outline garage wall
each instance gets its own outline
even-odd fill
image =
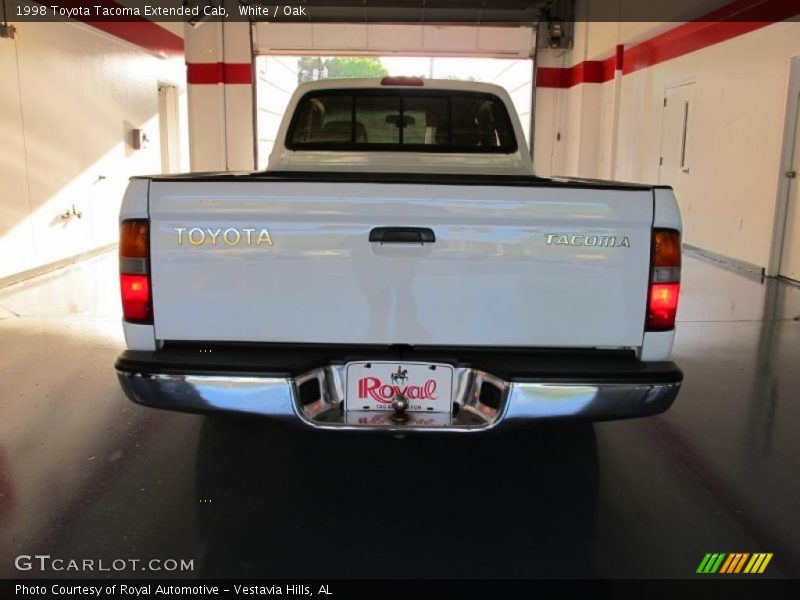
[[[537,119],[535,167],[539,174],[608,178],[658,184],[663,102],[666,88],[680,82],[695,82],[688,138],[692,170],[675,190],[684,216],[685,242],[762,268],[768,265],[772,240],[790,59],[800,54],[800,22],[768,23],[756,29],[733,22],[693,28],[676,23],[620,23],[576,23],[574,49],[554,55],[540,50],[539,67],[560,69],[560,78],[544,77],[544,87],[537,87]],[[648,45],[673,30],[687,35],[662,47],[661,53],[680,46],[699,49],[648,66]],[[623,50],[621,71],[612,70],[616,46]],[[731,39],[715,42],[721,32]]]
[[[188,167],[188,155],[185,95],[185,70],[182,57],[163,58],[82,23],[18,23],[19,34],[16,40],[0,39],[0,124],[3,132],[0,159],[0,278],[72,256],[115,242],[118,234],[117,217],[122,196],[129,175],[161,172],[158,113],[158,82],[175,84],[179,92],[182,169]],[[133,150],[131,129],[142,128],[150,142],[141,150]]]
[[[541,77],[542,69],[561,69],[565,68],[567,52],[554,52],[540,48],[536,59],[538,72],[536,85],[535,122],[533,153],[533,165],[535,173],[541,176],[549,176],[560,171],[563,164],[562,150],[564,146],[561,142],[563,135],[561,130],[567,122],[561,115],[562,105],[565,99],[564,90],[559,86],[542,85]]]
[[[691,171],[678,196],[685,223],[685,239],[688,243],[764,267],[768,264],[780,169],[780,159],[790,62],[791,57],[800,55],[800,23],[779,23],[652,67],[631,73],[623,78],[622,98],[623,112],[619,133],[619,178],[637,181],[657,182],[661,127],[661,111],[665,88],[677,82],[693,81],[695,85],[689,135]]]
[[[601,122],[601,105],[605,90],[598,84],[582,84],[581,60],[574,50],[553,50],[541,48],[537,57],[538,66],[536,100],[536,124],[534,152],[534,171],[541,176],[570,175],[588,177],[603,177],[599,170],[599,151],[598,142],[603,126]]]
[[[185,54],[187,69],[191,155],[191,170],[196,171],[251,171],[254,167],[255,149],[253,87],[253,59],[249,22],[204,22],[199,28],[184,24]]]

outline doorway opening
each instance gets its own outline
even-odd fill
[[[530,123],[532,80],[532,64],[530,59],[478,58],[430,56],[348,56],[288,55],[267,54],[256,56],[256,104],[257,170],[265,169],[276,138],[279,126],[292,94],[300,83],[325,79],[395,76],[416,76],[428,78],[476,81],[501,85],[508,92],[520,119],[526,138],[530,137]]]
[[[691,168],[691,128],[694,82],[684,82],[665,87],[663,100],[658,184],[672,186],[686,222],[691,220],[687,217],[691,211],[691,203],[688,199]]]
[[[769,273],[800,283],[800,180],[797,176],[800,172],[800,57],[794,57],[791,62],[786,114],[779,179],[775,221],[773,231],[773,242]]]

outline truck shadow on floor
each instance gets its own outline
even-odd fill
[[[197,577],[313,577],[317,578],[512,577],[592,576],[595,572],[595,542],[598,478],[598,462],[594,429],[590,424],[560,424],[534,427],[501,435],[443,435],[396,438],[387,435],[330,433],[280,426],[262,421],[213,418],[206,421],[200,435],[197,455],[196,482],[200,508],[197,523],[207,544]]]

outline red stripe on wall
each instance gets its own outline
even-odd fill
[[[184,43],[183,39],[155,23],[150,21],[132,22],[95,22],[85,21],[88,25],[138,46],[163,58],[184,57]]]
[[[82,22],[104,32],[129,42],[163,58],[182,57],[184,53],[184,39],[159,25],[142,17],[126,17],[127,21],[93,21],[86,17],[75,16],[75,20]],[[67,0],[36,0],[39,4],[64,8],[78,8],[85,7],[86,3]],[[119,8],[123,6],[112,0],[93,0],[91,6],[101,6],[107,8]]]
[[[601,83],[614,79],[617,68],[616,64],[617,62],[616,57],[612,56],[602,62],[602,78]]]
[[[222,67],[223,63],[195,63],[187,64],[187,83],[192,84],[215,84],[223,82],[223,71]]]
[[[567,87],[562,83],[564,73],[566,69],[554,67],[538,67],[536,74],[536,86],[544,88],[560,88]]]
[[[619,44],[616,46],[616,50],[614,60],[614,70],[623,70],[624,62],[624,45]],[[609,62],[610,58],[605,61]]]
[[[223,72],[223,79],[225,84],[252,84],[252,65],[249,63],[224,63]]]
[[[778,19],[778,21],[768,22],[761,21],[693,22],[678,27],[635,46],[625,51],[624,66],[624,73],[631,73],[705,48],[764,27],[785,19]],[[800,4],[795,0],[792,11],[796,13],[800,12]],[[789,14],[784,18],[789,18],[795,14]]]
[[[607,61],[585,61],[568,68],[558,68],[540,67],[537,71],[537,87],[552,88],[569,88],[584,83],[601,83],[613,78],[613,58],[612,56],[611,71],[609,76]]]
[[[570,69],[567,81],[568,88],[581,83],[603,83],[603,63],[600,61],[584,61]]]
[[[585,61],[569,68],[538,68],[537,73],[537,87],[552,88],[568,88],[581,83],[601,83],[613,79],[615,69],[622,69],[624,75],[673,59],[796,16],[800,13],[800,2],[796,0],[737,0],[694,21],[684,24],[628,49],[618,46],[614,55],[603,61]],[[600,65],[600,76],[596,76],[596,64]]]
[[[228,63],[218,62],[216,63],[187,63],[187,82],[190,84],[200,85],[231,84],[252,84],[252,68],[250,63]]]

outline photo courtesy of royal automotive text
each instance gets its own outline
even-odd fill
[[[0,598],[116,599],[280,597],[341,600],[420,596],[494,598],[537,595],[553,584],[663,588],[678,596],[707,581],[761,599],[800,595],[800,14],[800,0],[0,0]]]

